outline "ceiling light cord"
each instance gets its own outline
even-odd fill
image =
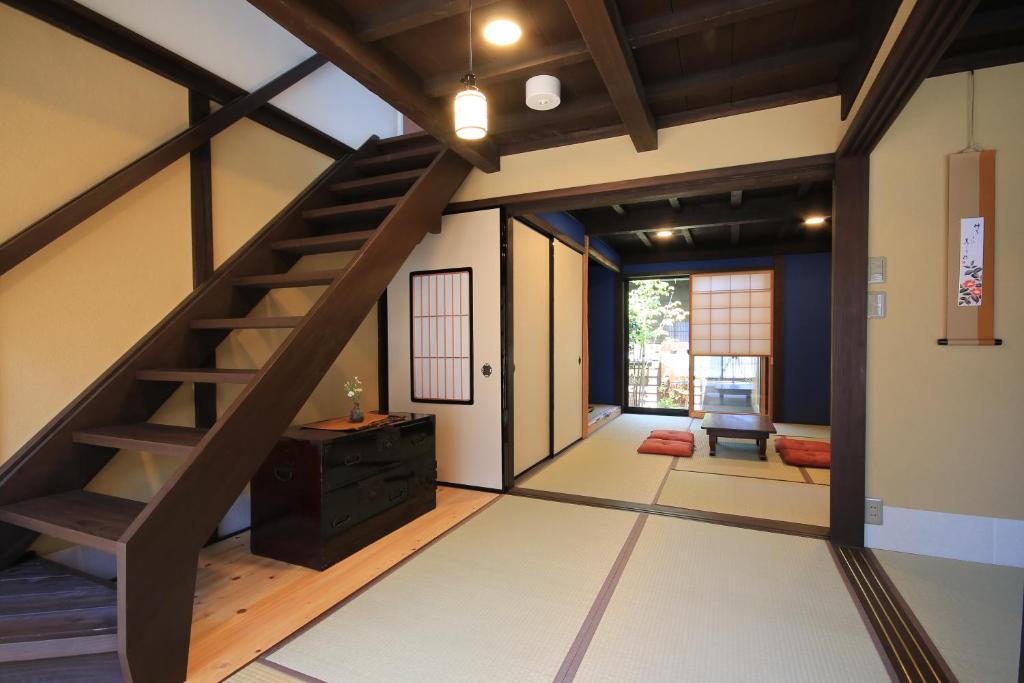
[[[472,20],[473,14],[473,4],[472,0],[469,0],[469,10],[468,14],[469,22],[469,73],[472,74],[473,70],[473,30],[472,28],[473,24]]]

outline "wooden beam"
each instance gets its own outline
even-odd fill
[[[597,67],[610,97],[638,152],[649,151],[657,148],[657,131],[653,116],[644,95],[644,90],[634,58],[619,17],[617,8],[612,0],[566,0],[569,8]]]
[[[611,207],[616,214],[620,216],[625,216],[627,212],[625,208],[624,208],[619,204],[612,204]]]
[[[687,245],[691,249],[696,249],[695,239],[690,229],[683,229],[680,231],[683,238]]]
[[[638,231],[633,233],[644,246],[648,248],[652,248],[652,244],[646,233],[642,231]]]
[[[131,30],[72,0],[0,0],[4,3],[35,18],[110,52],[189,89],[206,95],[209,99],[224,104],[247,94],[245,90]],[[278,133],[335,159],[352,153],[352,148],[306,123],[270,104],[265,104],[247,117]]]
[[[738,207],[742,204],[743,192],[742,190],[730,191],[730,206],[734,208]]]
[[[469,143],[455,136],[451,118],[446,107],[430,99],[421,89],[417,76],[407,67],[382,50],[359,39],[335,5],[314,0],[248,0],[251,4],[422,127],[426,132],[451,147],[457,154],[485,172],[495,172],[500,168],[496,147],[489,139]]]
[[[668,203],[673,209],[678,210],[682,208],[679,198],[673,197],[668,199]]]
[[[859,27],[860,43],[853,58],[842,69],[840,78],[841,92],[841,118],[845,121],[851,109],[890,27],[900,4],[900,0],[876,0],[875,2],[863,3],[863,12]]]
[[[803,182],[831,182],[834,172],[834,155],[826,154],[658,176],[623,180],[450,203],[447,212],[458,212],[505,206],[514,214],[537,212],[571,210],[607,206],[614,203],[624,204],[703,196],[729,192],[736,189],[749,190],[796,185]]]
[[[324,64],[325,60],[318,55],[314,55],[255,91],[228,104],[164,143],[0,244],[0,275],[6,272],[33,254],[183,156],[205,144],[212,137],[246,116]]]
[[[740,240],[740,234],[741,224],[732,224],[730,227],[730,244],[735,247],[739,246]]]
[[[721,26],[732,24],[808,4],[815,0],[706,0],[702,2],[691,2],[674,11],[662,16],[629,25],[627,30],[630,44],[635,48],[667,41],[688,35],[699,33]]]
[[[637,264],[664,263],[676,261],[693,261],[731,258],[829,252],[833,244],[828,240],[816,240],[781,245],[776,244],[753,245],[740,247],[708,248],[685,250],[673,250],[629,253],[623,253],[623,265]]]
[[[830,515],[832,540],[840,545],[862,546],[864,542],[867,314],[866,310],[868,239],[869,156],[838,158],[836,165],[833,220],[835,225],[832,271],[832,376],[831,403],[833,488],[831,492]]]
[[[941,59],[928,76],[938,76],[1005,65],[1024,61],[1024,44],[1021,44],[963,53]]]
[[[837,156],[858,156],[869,155],[923,81],[932,71],[940,58],[960,31],[980,0],[918,0],[880,69],[848,127],[837,151]]]
[[[469,0],[406,0],[398,3],[384,3],[386,8],[375,13],[362,22],[357,36],[362,40],[368,42],[376,41],[454,16],[468,12],[470,5]],[[499,0],[473,0],[472,5],[475,10],[493,4]]]
[[[627,215],[610,215],[605,211],[593,210],[578,212],[590,235],[603,235],[656,229],[699,228],[757,223],[770,223],[795,220],[812,213],[827,212],[828,208],[823,201],[816,198],[800,201],[787,197],[751,199],[735,209],[728,202],[713,202],[688,206],[681,210],[675,210],[666,206],[634,207]]]
[[[569,41],[536,51],[531,51],[529,55],[505,59],[491,63],[485,63],[473,66],[480,86],[484,87],[513,79],[531,76],[537,73],[547,73],[560,68],[590,60],[590,54],[585,43],[580,39]],[[427,94],[433,97],[440,97],[455,94],[461,87],[460,80],[465,71],[453,71],[427,80],[425,87]]]
[[[647,99],[653,104],[673,102],[711,88],[735,86],[786,73],[797,67],[825,62],[841,64],[856,52],[856,41],[842,40],[794,50],[774,56],[696,72],[683,77],[651,84],[646,89]],[[496,134],[505,135],[579,123],[589,119],[605,116],[617,110],[612,98],[602,93],[578,99],[549,112],[519,111],[496,116],[491,130]],[[670,117],[658,117],[656,121],[659,128],[689,122],[685,120],[674,120]],[[828,92],[834,94],[834,86]],[[770,100],[763,103],[772,106]]]

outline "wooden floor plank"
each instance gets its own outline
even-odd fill
[[[205,549],[200,556],[196,590],[197,597],[192,629],[188,681],[220,681],[367,584],[496,498],[494,493],[440,487],[437,508],[327,570],[320,572],[252,555],[248,552],[248,534],[241,534]]]

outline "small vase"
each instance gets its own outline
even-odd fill
[[[359,402],[355,402],[351,411],[349,419],[353,423],[358,423],[364,421],[364,415],[361,409]]]

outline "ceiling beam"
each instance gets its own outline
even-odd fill
[[[643,252],[621,252],[623,265],[632,264],[662,263],[729,258],[827,252],[832,250],[831,238],[820,238],[816,240],[779,244],[752,245],[740,247],[708,248],[685,250],[675,250]]]
[[[905,23],[853,117],[837,150],[837,156],[860,156],[870,154],[923,81],[931,72],[965,24],[980,0],[917,0]]]
[[[734,208],[738,207],[742,204],[743,198],[743,191],[741,190],[730,191],[730,205]]]
[[[691,229],[683,229],[680,231],[685,241],[690,249],[696,248],[695,241]]]
[[[730,87],[789,72],[794,68],[809,64],[828,62],[841,64],[856,51],[856,41],[843,40],[794,50],[770,57],[742,62],[728,66],[704,70],[680,78],[663,81],[647,86],[646,97],[652,103],[670,102],[711,88]],[[603,93],[582,98],[547,112],[519,111],[495,117],[492,128],[495,134],[510,134],[569,124],[591,118],[606,116],[616,110],[611,98]],[[657,126],[676,125],[671,121],[658,117]]]
[[[635,233],[634,233],[639,240],[641,242],[648,248],[652,248],[652,244],[649,238],[645,232],[640,231]]]
[[[612,204],[611,207],[616,214],[620,216],[625,216],[627,212],[620,204]]]
[[[444,105],[429,98],[422,90],[414,73],[382,50],[359,39],[348,25],[348,21],[333,4],[309,0],[248,0],[251,4],[419,125],[428,133],[449,146],[455,152],[481,170],[491,173],[500,169],[496,147],[490,139],[469,143],[455,136],[448,110]]]
[[[683,8],[662,16],[629,25],[627,31],[631,45],[635,48],[667,41],[719,27],[808,4],[816,0],[707,0],[703,2],[689,3]]]
[[[509,80],[549,72],[556,69],[590,60],[590,54],[583,40],[573,40],[533,52],[524,57],[517,57],[489,63],[475,64],[474,69],[479,85],[484,87]],[[454,94],[462,87],[460,81],[465,71],[455,71],[432,78],[425,83],[425,90],[429,96],[438,97]]]
[[[675,197],[668,199],[668,203],[673,209],[677,210],[681,209],[681,204],[679,199]]]
[[[587,233],[593,235],[604,235],[657,229],[700,228],[731,225],[735,226],[754,223],[772,223],[799,220],[810,214],[820,212],[827,207],[827,201],[816,198],[800,201],[787,197],[748,200],[741,207],[733,208],[726,202],[718,202],[695,205],[690,205],[679,211],[663,206],[632,207],[627,216],[611,215],[601,210],[590,210],[576,212],[580,219],[586,226]]]
[[[863,8],[858,31],[862,38],[853,58],[843,67],[840,73],[841,101],[841,119],[846,119],[855,101],[896,14],[901,0],[877,0],[873,2],[861,3]]]
[[[468,12],[469,8],[469,0],[405,0],[404,2],[392,3],[387,8],[373,14],[363,21],[358,31],[358,37],[363,41],[372,42],[454,16]],[[499,0],[473,0],[473,8],[477,9],[493,4]]]
[[[731,246],[738,246],[740,242],[740,234],[741,224],[732,224],[730,227],[730,242]]]
[[[565,0],[594,61],[612,101],[638,153],[657,149],[657,130],[653,116],[644,95],[644,88],[630,47],[613,0]]]

